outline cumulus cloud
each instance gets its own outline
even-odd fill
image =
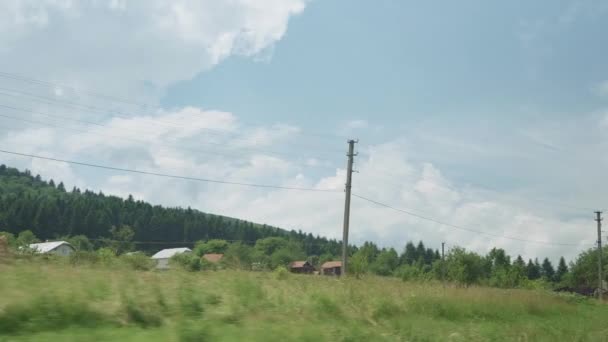
[[[23,124],[0,136],[0,146],[10,146],[21,152],[202,178],[331,190],[336,192],[294,192],[196,182],[90,169],[51,162],[3,155],[2,161],[65,182],[67,186],[87,187],[122,196],[131,195],[157,204],[189,206],[205,211],[306,231],[334,238],[341,238],[345,172],[342,159],[324,160],[309,153],[285,155],[269,150],[297,142],[300,128],[292,125],[246,125],[230,112],[192,107],[155,109],[126,115],[98,114],[41,103],[35,105],[23,100],[15,101],[19,106],[27,105],[40,112],[95,121],[98,125],[88,125],[31,114],[12,114],[24,118],[37,118],[56,125],[41,127]],[[168,1],[97,1],[25,0],[0,2],[0,57],[6,70],[69,85],[50,87],[45,95],[91,105],[93,99],[72,91],[71,87],[109,93],[138,101],[142,98],[157,102],[166,87],[205,71],[232,55],[267,58],[275,43],[285,35],[289,19],[304,10],[305,0]],[[413,148],[411,141],[399,139],[366,147],[357,159],[354,192],[394,206],[463,227],[470,227],[495,235],[487,236],[449,227],[381,207],[357,198],[353,199],[352,240],[356,244],[368,240],[401,249],[408,240],[423,240],[432,247],[439,247],[442,241],[483,252],[495,245],[525,256],[573,256],[579,251],[509,240],[499,236],[515,236],[544,241],[577,242],[583,238],[592,242],[593,230],[581,235],[581,221],[572,218],[562,219],[552,210],[538,210],[486,194],[481,188],[455,186],[439,165],[413,158],[419,148],[433,142],[454,147],[454,142],[448,138],[438,143],[436,135]],[[471,144],[457,146],[471,156],[470,148],[477,148],[476,155],[484,156],[496,152]],[[370,123],[354,119],[345,126],[350,130],[370,129]]]
[[[144,92],[153,97],[173,82],[189,79],[232,55],[254,56],[268,49],[285,35],[289,18],[304,11],[306,0],[242,0],[232,1],[198,0],[103,1],[25,0],[25,1],[0,1],[0,56],[5,70],[64,83],[83,88],[101,89],[119,94],[140,95]]]

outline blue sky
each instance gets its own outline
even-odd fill
[[[302,0],[216,1],[162,0],[95,2],[26,0],[0,3],[0,71],[52,82],[43,86],[0,76],[0,103],[37,112],[0,109],[0,114],[17,118],[0,118],[0,145],[3,149],[128,168],[235,181],[338,190],[337,194],[322,195],[199,184],[88,169],[32,159],[4,156],[0,160],[75,185],[124,196],[130,194],[153,203],[184,206],[339,238],[341,229],[346,137],[359,138],[355,191],[391,205],[492,234],[579,245],[567,248],[477,236],[354,200],[352,239],[356,243],[371,239],[381,245],[399,248],[408,240],[424,240],[436,248],[442,241],[484,252],[495,245],[525,256],[572,256],[595,240],[591,210],[608,208],[608,197],[601,191],[608,160],[604,155],[608,142],[608,66],[605,61],[608,50],[608,5],[603,1],[388,1]],[[87,90],[150,104],[144,108],[88,95]],[[67,106],[67,101],[102,109],[95,112]],[[54,99],[49,104],[18,93],[27,92]],[[85,121],[101,124],[91,128]]]

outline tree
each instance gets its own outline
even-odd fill
[[[537,259],[533,262],[530,258],[526,267],[526,272],[528,279],[533,280],[535,280],[541,277],[541,269]]]
[[[387,276],[392,274],[399,265],[399,257],[396,251],[392,248],[388,250],[383,249],[371,265],[370,268],[374,273],[383,276]]]
[[[228,248],[229,243],[225,240],[217,239],[213,239],[206,242],[197,242],[196,246],[194,251],[196,255],[201,256],[205,254],[224,254]]]
[[[554,267],[548,258],[544,258],[541,268],[541,274],[545,279],[549,281],[553,281],[555,273]]]
[[[467,286],[478,282],[483,272],[483,267],[482,258],[478,255],[472,252],[467,252],[464,248],[456,247],[451,249],[450,250],[446,258],[446,264],[448,278],[462,285]]]
[[[8,246],[12,247],[16,247],[17,243],[17,239],[15,238],[14,234],[8,232],[2,231],[1,233],[0,231],[0,236],[2,236],[6,237],[6,240],[8,244]]]
[[[568,267],[563,257],[560,257],[560,258],[554,279],[558,283],[562,281],[568,272]]]
[[[93,249],[93,245],[88,238],[84,235],[78,235],[70,237],[64,238],[62,239],[64,240],[71,244],[76,250],[81,251],[92,251]]]
[[[25,230],[25,231],[20,232],[16,240],[18,240],[16,242],[17,246],[21,247],[25,247],[30,245],[31,244],[39,242],[38,238],[35,236],[33,232],[29,230]]]
[[[114,226],[110,230],[110,239],[105,239],[105,244],[117,255],[123,254],[123,253],[131,251],[134,249],[134,244],[132,241],[135,234],[133,228],[124,225],[119,228]]]
[[[223,263],[230,267],[234,268],[250,270],[252,265],[252,260],[253,248],[242,243],[238,242],[229,245],[222,260]]]
[[[405,247],[403,253],[400,257],[400,264],[404,265],[405,264],[411,265],[416,262],[418,258],[417,256],[416,249],[415,245],[411,242],[408,242]]]

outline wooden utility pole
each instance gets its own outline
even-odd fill
[[[602,246],[601,223],[602,219],[601,217],[602,211],[596,211],[597,232],[598,236],[597,245],[598,243],[598,278],[599,282],[598,291],[598,298],[601,302],[603,299],[603,278],[602,251]]]
[[[358,141],[352,140],[348,140],[348,159],[347,170],[345,190],[345,207],[344,211],[343,232],[342,260],[342,275],[347,275],[348,266],[348,240],[349,232],[350,210],[351,195],[352,185],[352,178],[354,159],[356,155],[354,152],[354,144]]]
[[[441,254],[442,262],[441,267],[443,268],[441,269],[442,275],[442,281],[444,288],[445,286],[445,263],[444,248],[445,242],[442,242],[442,250]]]

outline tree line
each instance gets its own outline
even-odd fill
[[[326,261],[340,259],[341,242],[297,231],[287,231],[279,228],[206,213],[191,209],[161,207],[135,200],[130,196],[126,199],[75,188],[68,192],[61,182],[56,185],[53,180],[45,181],[39,177],[0,164],[0,234],[7,236],[10,244],[17,248],[40,240],[55,239],[67,240],[81,252],[92,252],[96,250],[117,255],[137,250],[150,254],[160,249],[190,245],[199,257],[207,253],[225,253],[224,263],[230,267],[249,269],[256,267],[271,269],[287,265],[294,260],[307,260],[317,267]],[[526,261],[520,256],[513,258],[502,249],[493,248],[488,254],[482,255],[457,247],[448,250],[443,261],[438,250],[427,248],[422,241],[415,244],[409,241],[400,252],[392,248],[381,248],[369,241],[358,247],[349,245],[350,271],[357,276],[368,274],[399,277],[405,280],[418,280],[443,279],[465,285],[476,284],[506,288],[548,286],[596,287],[598,252],[592,249],[582,252],[577,259],[567,264],[564,258],[560,258],[556,266],[547,258]],[[604,265],[608,265],[608,248],[604,253]]]

